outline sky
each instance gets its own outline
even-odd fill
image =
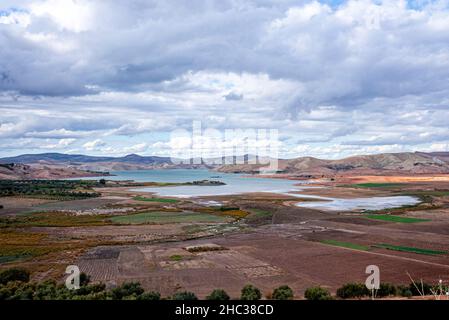
[[[200,121],[202,128],[213,128],[222,132],[227,129],[277,129],[279,134],[280,157],[312,156],[333,159],[358,154],[416,151],[449,151],[449,0],[350,0],[346,1],[234,0],[201,1],[87,0],[1,0],[0,5],[0,156],[4,157],[27,153],[59,152],[95,155],[123,156],[130,153],[169,156],[175,142],[170,137],[174,130],[192,130],[194,121]]]

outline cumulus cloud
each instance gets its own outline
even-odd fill
[[[83,145],[84,148],[89,151],[94,151],[98,149],[99,147],[103,147],[106,146],[106,143],[103,141],[99,139],[98,139],[91,141],[87,142],[84,144]]]
[[[170,130],[191,127],[193,120],[201,120],[208,126],[219,128],[278,128],[284,140],[285,154],[294,155],[306,150],[327,156],[346,155],[374,150],[414,150],[447,145],[449,138],[447,127],[449,96],[449,2],[445,0],[425,1],[388,0],[304,1],[193,1],[186,3],[172,1],[6,0],[0,4],[0,119],[1,153],[10,154],[15,141],[32,141],[23,149],[29,151],[47,146],[65,147],[55,140],[76,139],[69,147],[100,153],[137,152],[162,152]],[[127,145],[120,145],[121,138],[133,140]]]

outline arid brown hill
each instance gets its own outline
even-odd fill
[[[442,173],[449,173],[449,153],[439,152],[441,153],[391,153],[371,155],[354,156],[338,160],[324,160],[311,157],[303,157],[292,159],[283,159],[279,160],[279,171],[285,173],[302,176],[317,176],[322,175],[326,176],[338,174],[389,174],[397,173],[420,174],[427,173],[431,174]],[[216,170],[223,172],[241,172],[248,173],[257,171],[262,166],[258,165],[240,164],[242,165],[225,165]]]

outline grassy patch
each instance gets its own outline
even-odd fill
[[[14,262],[24,260],[33,256],[31,254],[23,253],[23,254],[5,255],[0,255],[0,264],[11,262]]]
[[[181,261],[183,260],[183,256],[179,255],[173,255],[168,258],[172,261]]]
[[[428,255],[436,255],[447,254],[447,252],[445,251],[438,251],[434,250],[426,249],[411,247],[400,246],[387,244],[378,244],[372,247],[380,248],[397,251],[414,253]]]
[[[76,215],[59,212],[45,212],[41,213],[36,213],[18,216],[11,218],[0,218],[0,228],[14,227],[18,228],[27,227],[61,227],[84,226],[96,226],[108,224],[107,220],[108,216],[92,215]]]
[[[371,219],[385,221],[391,222],[406,223],[414,223],[425,222],[432,221],[429,219],[413,218],[409,217],[395,216],[391,215],[373,214],[364,215],[365,218]]]
[[[156,223],[154,224],[163,223],[169,223],[192,222],[226,222],[227,218],[214,215],[200,213],[188,212],[143,212],[143,213],[121,216],[117,216],[110,218],[110,222],[121,224],[137,224]]]
[[[150,198],[139,196],[137,196],[133,198],[133,200],[149,202],[153,202],[168,203],[177,203],[181,200],[174,199],[162,198]]]
[[[250,213],[251,211],[250,218],[256,218],[271,217],[273,213],[267,210],[257,209],[252,209],[251,208]]]
[[[321,240],[320,242],[324,244],[330,245],[347,248],[364,251],[368,251],[370,248],[367,246],[357,244],[353,243],[346,242],[334,240]]]

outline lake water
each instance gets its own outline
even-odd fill
[[[111,172],[116,176],[107,177],[108,180],[133,180],[137,182],[169,182],[176,183],[189,182],[201,180],[213,180],[225,182],[227,185],[211,186],[182,186],[160,187],[149,187],[134,189],[137,191],[141,191],[154,193],[160,196],[185,198],[192,197],[227,195],[258,192],[277,193],[298,197],[316,199],[321,201],[305,202],[301,202],[297,204],[299,206],[319,209],[344,211],[351,210],[374,210],[398,207],[415,204],[419,202],[417,198],[406,196],[380,197],[346,199],[342,199],[305,195],[300,194],[301,189],[310,188],[305,181],[296,181],[283,179],[250,177],[240,174],[232,174],[222,173],[199,169],[169,169],[167,170],[146,170],[124,171]],[[92,177],[88,179],[99,179]],[[302,186],[294,186],[300,184]]]

